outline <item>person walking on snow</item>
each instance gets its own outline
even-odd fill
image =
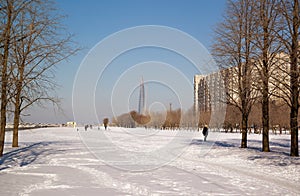
[[[203,128],[203,129],[202,133],[204,137],[204,140],[205,142],[208,135],[208,128],[206,124]]]

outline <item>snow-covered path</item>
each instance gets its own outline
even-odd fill
[[[20,131],[20,147],[15,149],[10,148],[11,133],[7,133],[5,154],[0,160],[0,183],[2,188],[0,195],[155,195],[282,195],[300,195],[300,158],[289,158],[289,135],[270,135],[272,153],[259,152],[261,135],[249,135],[248,149],[242,149],[238,148],[240,141],[240,133],[209,133],[208,142],[203,143],[201,133],[185,131],[162,131],[138,129],[130,129],[112,128],[108,131],[94,129],[86,131],[67,128],[50,128]]]

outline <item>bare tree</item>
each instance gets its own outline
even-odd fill
[[[227,68],[228,72],[224,71],[224,76],[226,92],[227,95],[225,100],[228,104],[233,105],[239,109],[242,115],[242,133],[241,148],[247,148],[247,137],[248,119],[252,106],[256,99],[256,92],[252,86],[253,76],[253,64],[251,61],[251,56],[253,48],[252,42],[253,38],[252,34],[254,26],[252,1],[247,0],[242,0],[238,1],[228,1],[227,10],[223,22],[218,25],[215,31],[216,35],[216,42],[213,47],[214,54],[221,66],[232,66],[232,68]]]
[[[190,108],[184,112],[182,112],[181,121],[181,127],[183,127],[189,130],[190,129],[196,129],[197,127],[197,115],[195,114],[194,107],[192,107]]]
[[[135,128],[136,126],[135,122],[132,118],[130,114],[131,113],[125,113],[123,114],[122,114],[116,117],[114,117],[114,122],[117,126],[131,128]]]
[[[270,89],[270,78],[272,75],[272,69],[276,63],[277,59],[277,56],[281,49],[281,46],[276,38],[276,33],[279,28],[278,22],[279,16],[277,9],[278,5],[278,0],[259,0],[257,1],[253,1],[253,14],[255,17],[256,24],[255,25],[255,29],[253,29],[253,33],[255,38],[253,41],[255,45],[255,49],[253,57],[254,63],[258,71],[257,72],[260,78],[260,82],[258,87],[261,92],[262,98],[261,97],[262,111],[262,126],[263,130],[262,151],[266,152],[270,152],[269,141],[269,102],[271,91],[277,89]]]
[[[8,65],[10,42],[12,37],[11,33],[14,15],[14,10],[13,1],[7,0],[3,2],[3,6],[1,9],[1,15],[3,19],[3,24],[0,25],[2,26],[1,33],[1,45],[3,45],[3,50],[1,56],[1,89],[1,103],[0,134],[0,156],[2,156],[4,147],[5,135],[7,104],[8,100],[7,98],[8,76]]]
[[[171,110],[171,107],[169,111],[167,111],[167,113],[166,118],[164,124],[162,126],[163,129],[178,129],[180,127],[181,115],[181,109]]]
[[[300,25],[299,0],[281,0],[279,12],[282,20],[281,27],[281,31],[277,31],[277,36],[285,48],[285,53],[288,55],[282,59],[286,59],[286,63],[282,63],[282,67],[286,64],[289,64],[289,69],[281,69],[286,71],[290,83],[280,83],[286,88],[282,91],[285,96],[282,97],[288,105],[290,109],[290,119],[291,139],[291,143],[290,156],[299,156],[298,139],[298,123],[299,97],[300,80],[299,57],[299,29]]]
[[[51,2],[45,1],[31,1],[20,13],[16,21],[15,27],[15,31],[25,39],[13,42],[12,46],[13,54],[12,58],[14,59],[13,64],[14,69],[12,79],[15,85],[12,89],[12,102],[14,106],[14,117],[13,138],[12,147],[18,147],[18,129],[20,120],[20,116],[23,111],[34,104],[42,104],[46,101],[49,101],[57,105],[59,99],[53,94],[57,86],[54,77],[53,67],[58,63],[76,52],[76,48],[71,47],[71,35],[66,34],[66,36],[58,32],[64,31],[63,26],[59,23],[62,16],[51,14],[48,10],[55,10],[55,8],[51,8]]]
[[[132,119],[139,125],[144,125],[148,124],[151,120],[151,116],[148,113],[144,114],[139,114],[139,113],[135,111],[131,111],[130,114]]]
[[[168,112],[160,112],[156,111],[158,112],[152,112],[150,113],[151,119],[151,120],[148,125],[148,126],[153,127],[157,129],[161,128],[161,127],[163,124],[166,117],[166,113]]]
[[[18,129],[21,113],[27,108],[35,104],[41,104],[45,101],[50,101],[57,103],[57,98],[53,96],[56,86],[54,79],[54,66],[59,62],[74,54],[78,49],[73,47],[72,36],[66,33],[64,28],[60,22],[61,16],[56,12],[51,1],[29,0],[2,0],[0,14],[6,19],[2,21],[2,29],[0,29],[2,36],[0,47],[3,48],[1,78],[1,119],[0,142],[0,156],[2,156],[5,137],[6,116],[8,112],[7,108],[9,101],[14,108],[14,123],[13,140],[12,147],[18,146]]]

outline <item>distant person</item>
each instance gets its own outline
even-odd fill
[[[104,118],[103,121],[104,126],[105,130],[107,130],[108,122],[109,124],[109,119],[108,118]]]
[[[85,125],[85,131],[87,131],[88,127],[88,125]]]
[[[203,129],[202,133],[204,137],[204,140],[205,142],[208,135],[208,128],[206,124],[203,128]]]

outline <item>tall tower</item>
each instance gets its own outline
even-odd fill
[[[140,114],[144,114],[145,112],[145,92],[143,79],[142,77],[140,87],[139,98],[138,113]]]

